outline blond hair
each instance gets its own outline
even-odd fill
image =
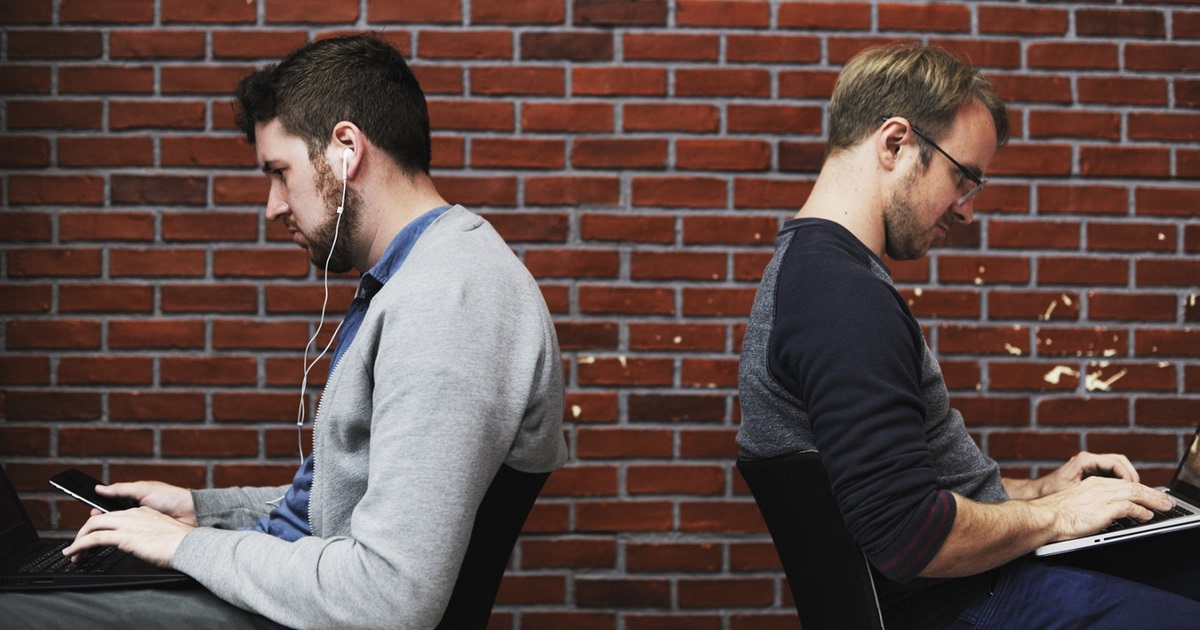
[[[830,129],[826,155],[854,146],[889,116],[903,116],[936,141],[948,129],[961,107],[973,100],[979,100],[990,112],[996,129],[998,147],[1007,143],[1009,132],[1007,110],[991,83],[975,69],[939,47],[914,43],[903,43],[864,50],[848,62],[837,80],[829,106]],[[927,165],[931,149],[922,143],[921,156]]]

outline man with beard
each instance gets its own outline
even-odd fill
[[[795,217],[783,226],[755,299],[744,340],[739,375],[742,418],[738,438],[742,458],[756,460],[817,451],[848,529],[869,561],[887,628],[940,628],[1139,627],[1149,613],[1156,628],[1192,627],[1200,617],[1195,558],[1184,571],[1157,561],[1135,568],[1126,555],[1094,572],[1025,557],[1042,544],[1095,533],[1122,516],[1143,519],[1173,506],[1171,497],[1138,483],[1138,474],[1124,455],[1081,453],[1053,473],[1035,480],[1002,479],[996,462],[983,455],[968,434],[961,415],[949,406],[948,390],[919,325],[893,285],[883,256],[902,261],[920,258],[956,224],[972,221],[974,199],[987,182],[984,172],[1009,133],[1008,113],[988,80],[938,47],[901,44],[867,51],[850,60],[839,77],[829,105],[829,138],[826,158],[811,193]],[[1112,576],[1123,573],[1156,586]]]
[[[441,198],[430,177],[430,130],[424,94],[399,52],[379,38],[359,34],[306,44],[279,64],[248,75],[237,88],[237,119],[270,183],[265,216],[285,223],[292,238],[324,272],[361,271],[359,290],[338,331],[330,372],[314,422],[313,446],[289,487],[189,490],[154,482],[117,483],[97,489],[103,494],[136,498],[141,508],[92,516],[64,553],[73,557],[97,546],[115,546],[151,562],[187,573],[204,587],[181,591],[147,590],[95,594],[13,595],[0,601],[6,616],[27,627],[218,627],[433,628],[443,616],[462,561],[480,501],[502,465],[527,473],[551,472],[567,459],[561,423],[564,396],[560,354],[552,321],[536,282],[487,221]]]

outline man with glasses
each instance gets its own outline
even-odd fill
[[[850,533],[870,562],[887,628],[939,628],[1138,627],[1150,610],[1156,628],[1195,627],[1200,614],[1197,562],[1181,574],[1158,562],[1130,568],[1123,557],[1100,572],[1053,564],[1027,556],[1042,544],[1095,533],[1120,517],[1143,519],[1174,504],[1167,495],[1138,483],[1138,473],[1123,455],[1080,453],[1056,471],[1035,480],[1002,479],[997,463],[980,452],[950,401],[942,373],[905,301],[893,286],[884,256],[900,261],[920,258],[956,224],[973,221],[973,201],[988,181],[983,174],[1010,131],[1007,111],[987,79],[938,47],[903,44],[866,51],[849,62],[839,77],[829,107],[829,140],[825,160],[808,200],[777,236],[775,255],[765,270],[744,339],[739,378],[742,421],[738,436],[742,458],[767,459],[804,451],[818,451]],[[1182,585],[1154,588],[1127,578]]]

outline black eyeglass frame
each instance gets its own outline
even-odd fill
[[[974,186],[965,193],[954,203],[959,207],[980,193],[990,180],[986,177],[978,177],[970,170],[956,160],[923,132],[914,124],[907,121],[910,129],[920,138],[930,145],[954,165]],[[886,116],[880,119],[884,122],[890,120],[893,116]]]

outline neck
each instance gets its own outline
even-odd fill
[[[883,214],[883,199],[878,184],[879,175],[870,161],[864,160],[854,148],[830,156],[822,167],[812,191],[796,217],[822,218],[842,225],[872,251],[882,257],[885,241]]]
[[[396,172],[378,182],[369,182],[360,193],[363,199],[362,210],[362,228],[356,242],[355,267],[361,272],[365,272],[375,265],[399,232],[410,223],[431,209],[447,204],[446,200],[438,193],[429,176],[423,173],[412,177]]]

